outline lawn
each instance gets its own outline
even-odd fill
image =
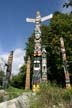
[[[6,91],[9,97],[9,99],[12,99],[17,97],[21,95],[24,91],[24,89],[21,89],[15,88],[11,86],[7,89],[6,90]]]

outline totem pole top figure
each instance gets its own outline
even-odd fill
[[[37,10],[36,14],[36,18],[26,18],[26,22],[30,22],[38,24],[39,23],[47,20],[52,18],[53,16],[53,14],[47,15],[49,16],[41,17],[39,10],[38,12]]]

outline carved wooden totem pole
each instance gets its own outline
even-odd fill
[[[11,78],[12,65],[13,57],[13,51],[11,51],[9,56],[8,59],[8,63],[5,63],[6,68],[7,66],[6,71],[6,75],[3,79],[3,88],[6,89],[9,87],[9,82]]]
[[[40,26],[41,28],[41,22],[45,21],[51,18],[52,18],[53,15],[51,14],[47,16],[43,17],[42,18],[39,11],[37,11],[36,16],[36,18],[35,19],[29,18],[26,19],[27,22],[30,22],[35,23],[35,38],[34,43],[35,41],[34,52],[34,61],[33,74],[33,78],[32,82],[33,88],[33,92],[35,92],[39,91],[39,84],[41,81],[42,67],[43,64],[41,62],[42,57],[42,53],[41,48],[42,50],[41,43],[41,31]]]
[[[47,60],[46,53],[47,53],[45,49],[45,46],[43,46],[42,49],[42,80],[43,82],[47,82]]]
[[[26,78],[25,89],[30,89],[30,57],[28,57],[27,65],[26,72]]]
[[[63,62],[64,70],[65,78],[66,88],[70,88],[71,87],[70,82],[69,73],[67,67],[67,66],[66,53],[64,45],[64,41],[62,37],[60,39],[61,45],[61,49]]]
[[[11,51],[8,59],[8,63],[6,64],[7,68],[6,73],[6,78],[9,82],[11,78],[12,65],[13,57],[13,51]]]

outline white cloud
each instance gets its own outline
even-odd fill
[[[12,74],[14,74],[14,75],[18,73],[19,71],[20,65],[21,67],[24,63],[24,61],[25,51],[20,48],[19,48],[15,50],[14,53],[13,57],[12,70]],[[0,61],[1,66],[3,69],[4,65],[4,61],[6,62],[7,64],[9,54],[7,53],[0,55],[0,57],[1,59],[2,58],[5,60],[3,61],[4,60],[0,59]]]
[[[13,66],[12,71],[13,72],[11,73],[16,74],[19,72],[19,67],[23,65],[24,63],[24,61],[25,51],[21,49],[16,49],[14,52],[13,61],[12,68]]]

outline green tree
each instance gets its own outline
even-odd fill
[[[11,83],[11,85],[17,88],[25,88],[25,84],[26,74],[26,65],[23,65],[20,69],[20,71],[17,75],[13,76],[13,77],[10,83]]]
[[[6,76],[5,75],[4,73],[1,69],[0,71],[0,77]]]
[[[3,77],[5,76],[3,71],[1,69],[0,72],[0,85],[2,85]]]

